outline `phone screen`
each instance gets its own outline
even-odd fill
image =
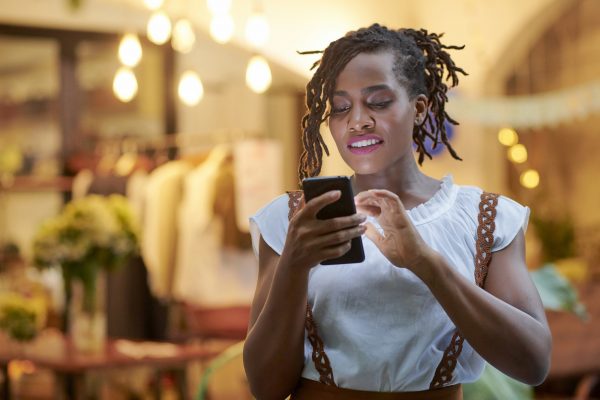
[[[306,202],[331,190],[341,190],[341,197],[335,202],[324,207],[317,213],[317,218],[322,219],[329,219],[344,216],[352,215],[356,213],[353,193],[350,178],[346,176],[326,176],[320,177],[307,178],[303,180],[303,189]],[[364,251],[361,237],[355,237],[351,243],[351,248],[347,253],[340,257],[320,262],[324,265],[338,264],[359,263],[364,261]]]

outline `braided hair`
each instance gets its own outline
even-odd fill
[[[424,29],[417,30],[409,29],[391,30],[378,24],[374,24],[369,27],[349,32],[341,38],[333,42],[323,51],[300,52],[300,54],[311,54],[322,53],[321,59],[314,63],[311,69],[317,68],[312,78],[306,86],[306,101],[307,111],[301,120],[303,149],[298,170],[299,180],[318,175],[321,171],[323,151],[329,156],[329,151],[320,133],[320,125],[329,118],[331,97],[335,87],[337,77],[349,61],[361,53],[371,53],[382,50],[392,50],[396,55],[393,70],[398,80],[406,89],[411,99],[420,94],[427,95],[429,111],[423,122],[413,128],[413,140],[419,153],[418,162],[421,166],[425,156],[432,158],[425,146],[425,141],[428,136],[433,142],[433,149],[441,142],[445,145],[453,158],[461,160],[449,142],[444,124],[447,119],[452,125],[459,125],[445,112],[445,105],[448,100],[447,93],[448,87],[443,78],[446,70],[446,80],[451,80],[451,87],[458,85],[458,72],[467,75],[465,71],[455,65],[446,49],[463,49],[464,46],[446,46],[440,42],[441,34],[429,33]]]

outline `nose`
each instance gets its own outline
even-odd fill
[[[348,123],[348,127],[351,132],[357,132],[368,131],[374,128],[375,122],[373,118],[369,114],[366,110],[361,107],[354,107],[350,116]]]

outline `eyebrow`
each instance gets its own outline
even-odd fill
[[[363,95],[368,94],[381,90],[391,90],[391,88],[386,84],[378,84],[361,89],[361,92]],[[342,96],[348,96],[348,92],[342,90],[340,91],[336,91],[332,94],[335,96],[337,95]]]

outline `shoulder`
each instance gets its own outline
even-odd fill
[[[288,216],[290,208],[290,196],[287,194],[282,194],[272,200],[256,212],[250,219],[250,231],[252,238],[254,251],[258,256],[259,250],[259,244],[261,237],[278,255],[282,252],[289,223]]]
[[[523,205],[509,197],[504,195],[497,195],[497,202],[495,206],[496,212],[495,221],[494,242],[493,251],[498,251],[509,245],[520,230],[526,231],[528,223],[530,211],[529,207]],[[457,201],[465,210],[471,210],[473,217],[477,218],[480,211],[480,205],[482,201],[486,201],[482,195],[487,192],[476,186],[459,186],[457,197]]]
[[[286,192],[276,197],[269,202],[256,212],[256,214],[250,218],[269,219],[275,218],[278,219],[285,217],[287,220],[287,215],[289,211],[290,201],[290,197]]]

